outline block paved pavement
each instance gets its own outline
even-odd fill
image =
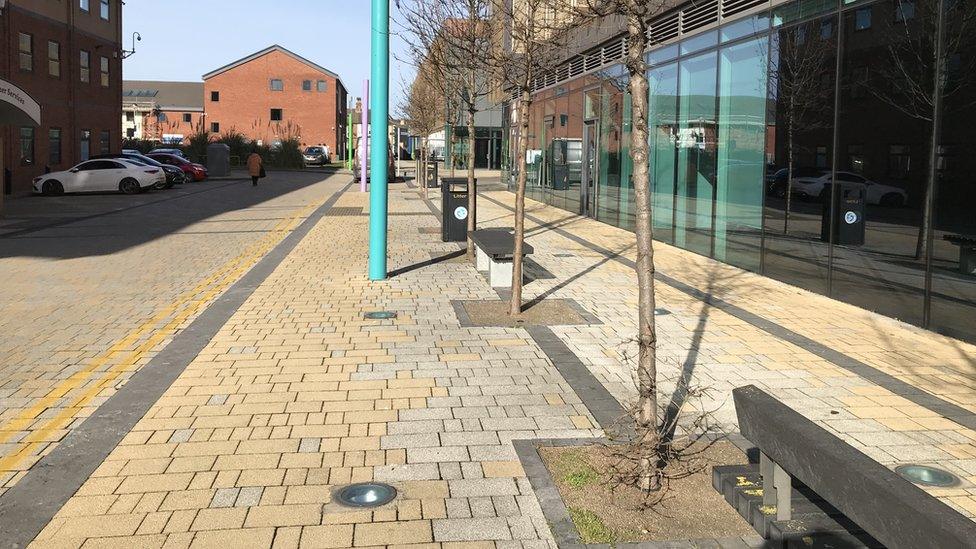
[[[34,541],[37,547],[88,547],[130,545],[145,547],[227,546],[326,547],[401,545],[522,547],[551,546],[551,535],[510,442],[519,438],[578,438],[603,434],[579,399],[524,329],[460,327],[449,301],[498,297],[471,265],[452,261],[409,269],[430,259],[430,253],[457,250],[422,229],[438,224],[416,192],[398,184],[391,192],[390,269],[403,269],[391,280],[370,284],[364,275],[367,247],[367,196],[345,192],[334,207],[337,214],[324,217],[236,313]],[[735,428],[729,389],[754,382],[884,464],[907,460],[936,461],[975,482],[976,434],[765,330],[667,285],[658,284],[659,303],[672,313],[659,317],[663,377],[675,379],[683,369],[695,382],[713,387],[710,400],[701,403],[728,429]],[[660,244],[658,262],[664,272],[967,408],[972,405],[958,387],[972,382],[974,348]],[[602,320],[602,325],[551,328],[616,397],[625,401],[633,395],[627,357],[632,355],[636,289],[632,270],[616,258],[633,259],[633,234],[532,202],[529,214],[558,228],[528,222],[539,276],[526,287],[526,297],[571,297]],[[331,501],[331,490],[340,484],[374,479],[396,484],[402,495],[391,505],[372,511],[343,509]],[[487,225],[510,225],[508,192],[489,192],[480,203],[479,218]],[[973,517],[976,490],[964,487],[935,493]],[[395,310],[396,320],[363,320],[364,311]],[[342,183],[329,179],[318,190],[333,193]],[[595,250],[618,252],[613,258]]]

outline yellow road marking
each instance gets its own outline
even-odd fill
[[[194,289],[184,294],[97,358],[84,371],[86,375],[74,374],[57,387],[39,402],[3,426],[4,430],[22,424],[21,431],[35,418],[57,400],[91,376],[96,369],[136,341],[159,321],[166,318],[185,304],[188,305],[165,325],[158,329],[145,341],[134,349],[121,361],[104,372],[101,380],[38,429],[34,430],[23,440],[26,444],[15,453],[0,459],[0,471],[11,471],[20,461],[31,455],[38,446],[44,444],[46,436],[71,420],[79,410],[94,398],[120,375],[135,366],[143,356],[176,330],[178,326],[237,279],[283,238],[282,234],[294,230],[300,220],[307,216],[318,204],[313,203],[297,210],[274,226],[265,237],[253,244],[240,255],[228,262]],[[189,300],[212,284],[216,278],[219,282],[196,300]],[[0,432],[0,442],[7,439],[18,430]]]

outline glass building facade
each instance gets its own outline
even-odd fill
[[[649,155],[654,233],[657,240],[957,338],[976,342],[976,85],[976,3],[972,0],[803,0],[763,6],[662,44],[649,52]],[[624,66],[609,65],[538,91],[531,105],[526,196],[633,231],[634,198],[629,151],[632,111]],[[517,139],[516,108],[506,110],[505,148],[513,155]],[[516,164],[510,164],[504,175],[514,184]],[[946,11],[940,25],[939,5]],[[936,44],[943,52],[936,62]]]

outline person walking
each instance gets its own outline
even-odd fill
[[[252,180],[252,185],[257,187],[258,179],[265,176],[265,171],[263,165],[263,160],[256,150],[253,150],[246,160],[246,162],[249,174]]]

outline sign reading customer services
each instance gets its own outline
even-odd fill
[[[39,104],[24,91],[15,85],[4,80],[0,80],[0,125],[23,126],[36,126],[40,125],[41,116]]]

